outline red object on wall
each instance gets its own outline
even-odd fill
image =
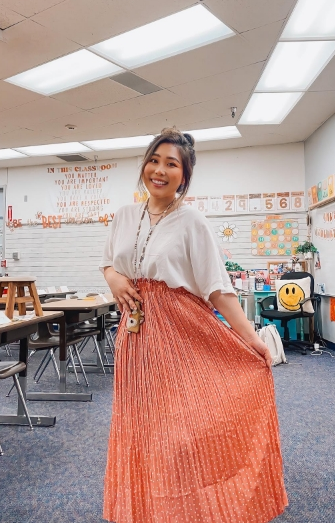
[[[8,221],[12,221],[12,206],[8,206]]]
[[[2,267],[6,268],[7,266],[6,260],[1,260],[1,267]]]
[[[331,298],[330,301],[330,317],[331,321],[335,321],[335,298]]]

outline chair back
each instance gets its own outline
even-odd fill
[[[287,273],[284,273],[280,279],[283,280],[294,280],[301,279],[309,277],[310,279],[310,296],[313,297],[314,295],[314,278],[311,273],[305,272],[291,272]]]

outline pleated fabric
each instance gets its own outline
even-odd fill
[[[278,424],[272,375],[262,358],[236,334],[219,320],[202,300],[182,288],[170,290],[164,282],[138,281],[140,293],[144,300],[145,321],[139,334],[128,334],[125,326],[126,318],[124,314],[118,333],[115,366],[114,395],[112,421],[105,480],[104,518],[115,523],[266,523],[282,513],[288,502],[284,486]]]

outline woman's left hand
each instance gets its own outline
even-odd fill
[[[265,343],[257,336],[251,340],[246,340],[249,346],[250,346],[255,350],[265,359],[266,364],[270,369],[272,365],[272,358],[269,350]]]

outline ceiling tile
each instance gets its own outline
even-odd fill
[[[189,103],[196,103],[242,92],[247,90],[251,91],[254,87],[259,77],[264,64],[261,62],[249,66],[229,71],[229,73],[223,73],[173,87],[172,91],[184,98],[188,98]]]
[[[313,83],[309,89],[309,91],[335,91],[335,55],[318,77]]]
[[[124,122],[128,120],[133,120],[144,117],[185,106],[190,104],[183,98],[169,91],[164,90],[147,95],[142,95],[127,101],[120,102],[95,109],[92,112],[101,116],[101,121],[108,125],[110,119]]]
[[[102,127],[89,128],[84,131],[79,129],[75,131],[75,135],[70,134],[69,132],[65,133],[60,138],[65,141],[69,141],[69,135],[79,142],[84,141],[105,139],[114,138],[126,137],[131,135],[127,130],[126,126],[121,123],[114,124]]]
[[[50,98],[41,98],[41,99],[1,112],[1,122],[4,126],[9,123],[22,127],[28,128],[40,122],[44,122],[61,116],[70,115],[81,111],[77,108]]]
[[[180,129],[190,124],[190,123],[209,119],[216,116],[216,110],[209,111],[200,104],[195,104],[190,106],[184,107],[174,110],[164,112],[136,120],[132,120],[132,125],[136,130],[136,134],[148,134],[152,132],[158,133],[165,127],[171,127],[175,126]]]
[[[64,2],[64,0],[1,0],[1,4],[8,7],[17,13],[21,14],[25,17],[30,17],[51,7],[57,4]]]
[[[65,136],[67,141],[77,141],[77,133],[82,133],[91,129],[102,127],[100,116],[87,111],[81,111],[73,114],[66,114],[59,118],[55,118],[37,122],[30,127],[34,130],[44,132],[50,135],[60,137]],[[76,130],[68,130],[65,126],[69,124],[77,126]],[[110,120],[108,124],[117,123]]]
[[[44,98],[38,94],[28,90],[21,88],[3,81],[0,81],[0,111],[14,107],[27,103],[34,100]],[[0,122],[1,120],[1,114],[0,116]]]
[[[0,8],[0,29],[4,31],[5,30],[14,25],[17,24],[23,20],[24,20],[24,17],[19,14],[8,7],[4,6],[2,1],[1,3]]]
[[[276,21],[283,20],[288,16],[298,0],[206,0],[206,4],[212,12],[215,15],[230,27],[240,33],[252,29],[257,28]]]
[[[136,69],[135,72],[147,80],[161,86],[168,87],[172,87],[187,82],[214,75],[249,65],[258,62],[266,60],[271,50],[278,39],[282,26],[282,22],[276,22],[254,30],[246,32],[241,36],[237,36],[214,43],[170,58],[165,60]]]
[[[151,117],[140,119],[130,122],[124,124],[128,134],[142,135],[151,134],[159,134],[163,128],[176,126],[180,130],[189,130],[207,128],[218,127],[232,125],[231,117],[227,115],[220,117],[209,117],[206,112],[198,111],[200,112],[193,111],[185,112],[181,115],[179,111],[180,110],[156,115]]]
[[[67,0],[37,15],[33,19],[44,26],[49,28],[59,34],[70,35],[72,40],[84,46],[89,46],[114,36],[171,14],[194,4],[193,0],[171,0],[167,2],[157,2],[157,0],[143,0],[139,1],[127,0],[79,0]]]
[[[57,31],[49,30],[30,20],[26,20],[6,30],[5,34],[6,42],[0,42],[1,47],[0,62],[0,71],[1,79],[5,79],[9,77],[56,58],[74,51],[81,47],[67,39],[67,35],[57,34]]]
[[[73,89],[52,96],[57,100],[71,104],[83,109],[88,110],[107,105],[139,96],[140,94],[108,78]]]
[[[54,143],[60,143],[64,141],[48,135],[44,133],[38,132],[28,129],[19,129],[0,136],[0,148],[11,148],[28,146],[33,145],[38,145]]]
[[[229,116],[229,123],[225,125],[235,125],[243,111],[249,99],[250,95],[250,91],[245,91],[243,92],[234,94],[230,96],[222,96],[218,98],[201,103],[200,105],[210,111],[215,110],[218,116]],[[233,119],[231,115],[231,107],[236,107],[237,109],[235,118]]]
[[[20,128],[19,126],[11,124],[10,122],[7,122],[6,125],[1,122],[0,127],[0,148],[2,147],[1,144],[1,136],[10,132],[17,130],[21,129]]]
[[[279,127],[278,131],[284,136],[289,137],[297,141],[301,141],[306,139],[331,116],[335,113],[335,97],[333,91],[324,91],[322,92],[307,92],[301,99],[291,112]]]

